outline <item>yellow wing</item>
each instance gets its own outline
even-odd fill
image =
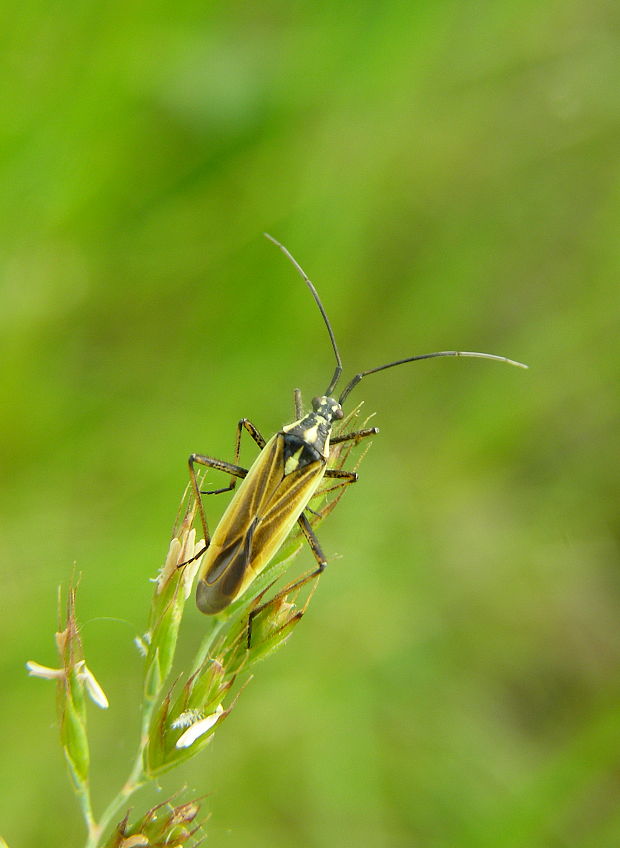
[[[208,614],[219,612],[241,594],[276,554],[319,485],[324,475],[326,464],[323,457],[288,471],[284,453],[285,434],[277,433],[265,446],[232,499],[215,531],[201,567],[197,587],[197,604],[200,610]]]

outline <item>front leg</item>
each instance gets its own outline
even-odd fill
[[[357,443],[362,439],[379,433],[379,428],[375,427],[365,428],[351,433],[332,436],[330,440],[330,444],[335,444],[347,441],[354,441]]]

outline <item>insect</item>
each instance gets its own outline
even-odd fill
[[[295,525],[299,526],[309,544],[317,563],[315,570],[287,588],[287,592],[319,575],[328,564],[306,513],[310,501],[325,478],[336,478],[338,487],[357,482],[357,473],[338,468],[328,468],[331,446],[346,442],[357,442],[379,432],[377,427],[371,427],[332,436],[332,425],[343,417],[343,404],[351,392],[364,377],[392,367],[419,360],[450,356],[473,357],[495,360],[526,368],[522,363],[491,354],[465,351],[443,351],[407,357],[356,374],[346,385],[337,399],[333,396],[342,372],[342,361],[330,322],[315,287],[299,264],[285,247],[269,235],[264,235],[281,250],[300,274],[315,300],[328,332],[336,362],[334,373],[324,393],[313,398],[310,411],[304,412],[300,389],[294,390],[295,420],[278,431],[267,441],[247,418],[240,419],[236,429],[234,464],[196,453],[189,456],[190,481],[197,502],[205,541],[204,547],[193,559],[205,555],[198,574],[196,596],[197,606],[205,614],[218,614],[240,596],[272,560]],[[239,479],[243,481],[232,498],[214,532],[210,534],[201,494],[217,494],[234,490]],[[208,492],[200,492],[195,465],[219,470],[231,476],[228,486]],[[238,465],[242,430],[251,436],[262,451],[248,470]]]

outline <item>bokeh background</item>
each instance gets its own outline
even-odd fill
[[[124,778],[136,739],[141,671],[131,638],[145,628],[151,578],[164,556],[192,450],[230,459],[236,420],[247,415],[267,434],[292,417],[292,390],[323,391],[334,364],[320,316],[295,272],[261,234],[266,229],[287,244],[317,284],[336,330],[348,375],[394,358],[448,348],[489,350],[529,362],[529,373],[488,362],[435,360],[369,377],[355,392],[382,429],[362,467],[362,479],[321,528],[322,543],[333,559],[308,614],[284,650],[263,664],[209,750],[154,792],[135,797],[136,811],[186,784],[190,795],[207,795],[209,845],[471,848],[603,848],[620,845],[620,599],[618,498],[620,195],[620,8],[616,2],[464,2],[247,3],[26,2],[2,7],[0,160],[2,548],[0,830],[13,848],[82,844],[82,827],[56,739],[53,686],[25,677],[26,659],[55,664],[56,587],[81,573],[79,608],[87,657],[112,699],[108,714],[91,710],[95,799],[99,810]],[[189,606],[183,636],[187,656],[200,639],[205,620]]]

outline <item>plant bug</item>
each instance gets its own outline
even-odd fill
[[[494,360],[525,368],[524,364],[493,354],[465,351],[443,351],[407,357],[355,374],[336,399],[333,394],[342,372],[342,361],[331,325],[316,289],[300,265],[283,245],[269,235],[264,235],[281,250],[303,278],[319,309],[328,332],[336,361],[334,373],[325,392],[312,400],[311,411],[304,413],[300,390],[295,390],[295,421],[284,426],[267,441],[247,418],[237,423],[235,446],[235,463],[230,463],[199,454],[191,454],[189,461],[190,481],[197,501],[205,542],[204,548],[193,559],[205,555],[198,574],[196,597],[197,606],[205,614],[218,614],[240,596],[266,567],[297,523],[311,548],[317,563],[316,569],[287,587],[280,595],[297,588],[321,573],[328,563],[306,514],[308,505],[324,478],[337,478],[336,486],[345,486],[357,480],[357,473],[337,468],[328,468],[331,446],[345,442],[357,442],[379,432],[373,427],[331,436],[333,423],[343,418],[343,403],[357,384],[368,375],[413,361],[442,357],[474,357]],[[230,501],[214,533],[210,535],[201,494],[215,494],[234,490],[238,479],[243,481]],[[195,469],[196,464],[222,471],[231,476],[227,487],[208,492],[200,492]],[[262,451],[250,468],[246,469],[238,464],[242,430],[247,431]]]

